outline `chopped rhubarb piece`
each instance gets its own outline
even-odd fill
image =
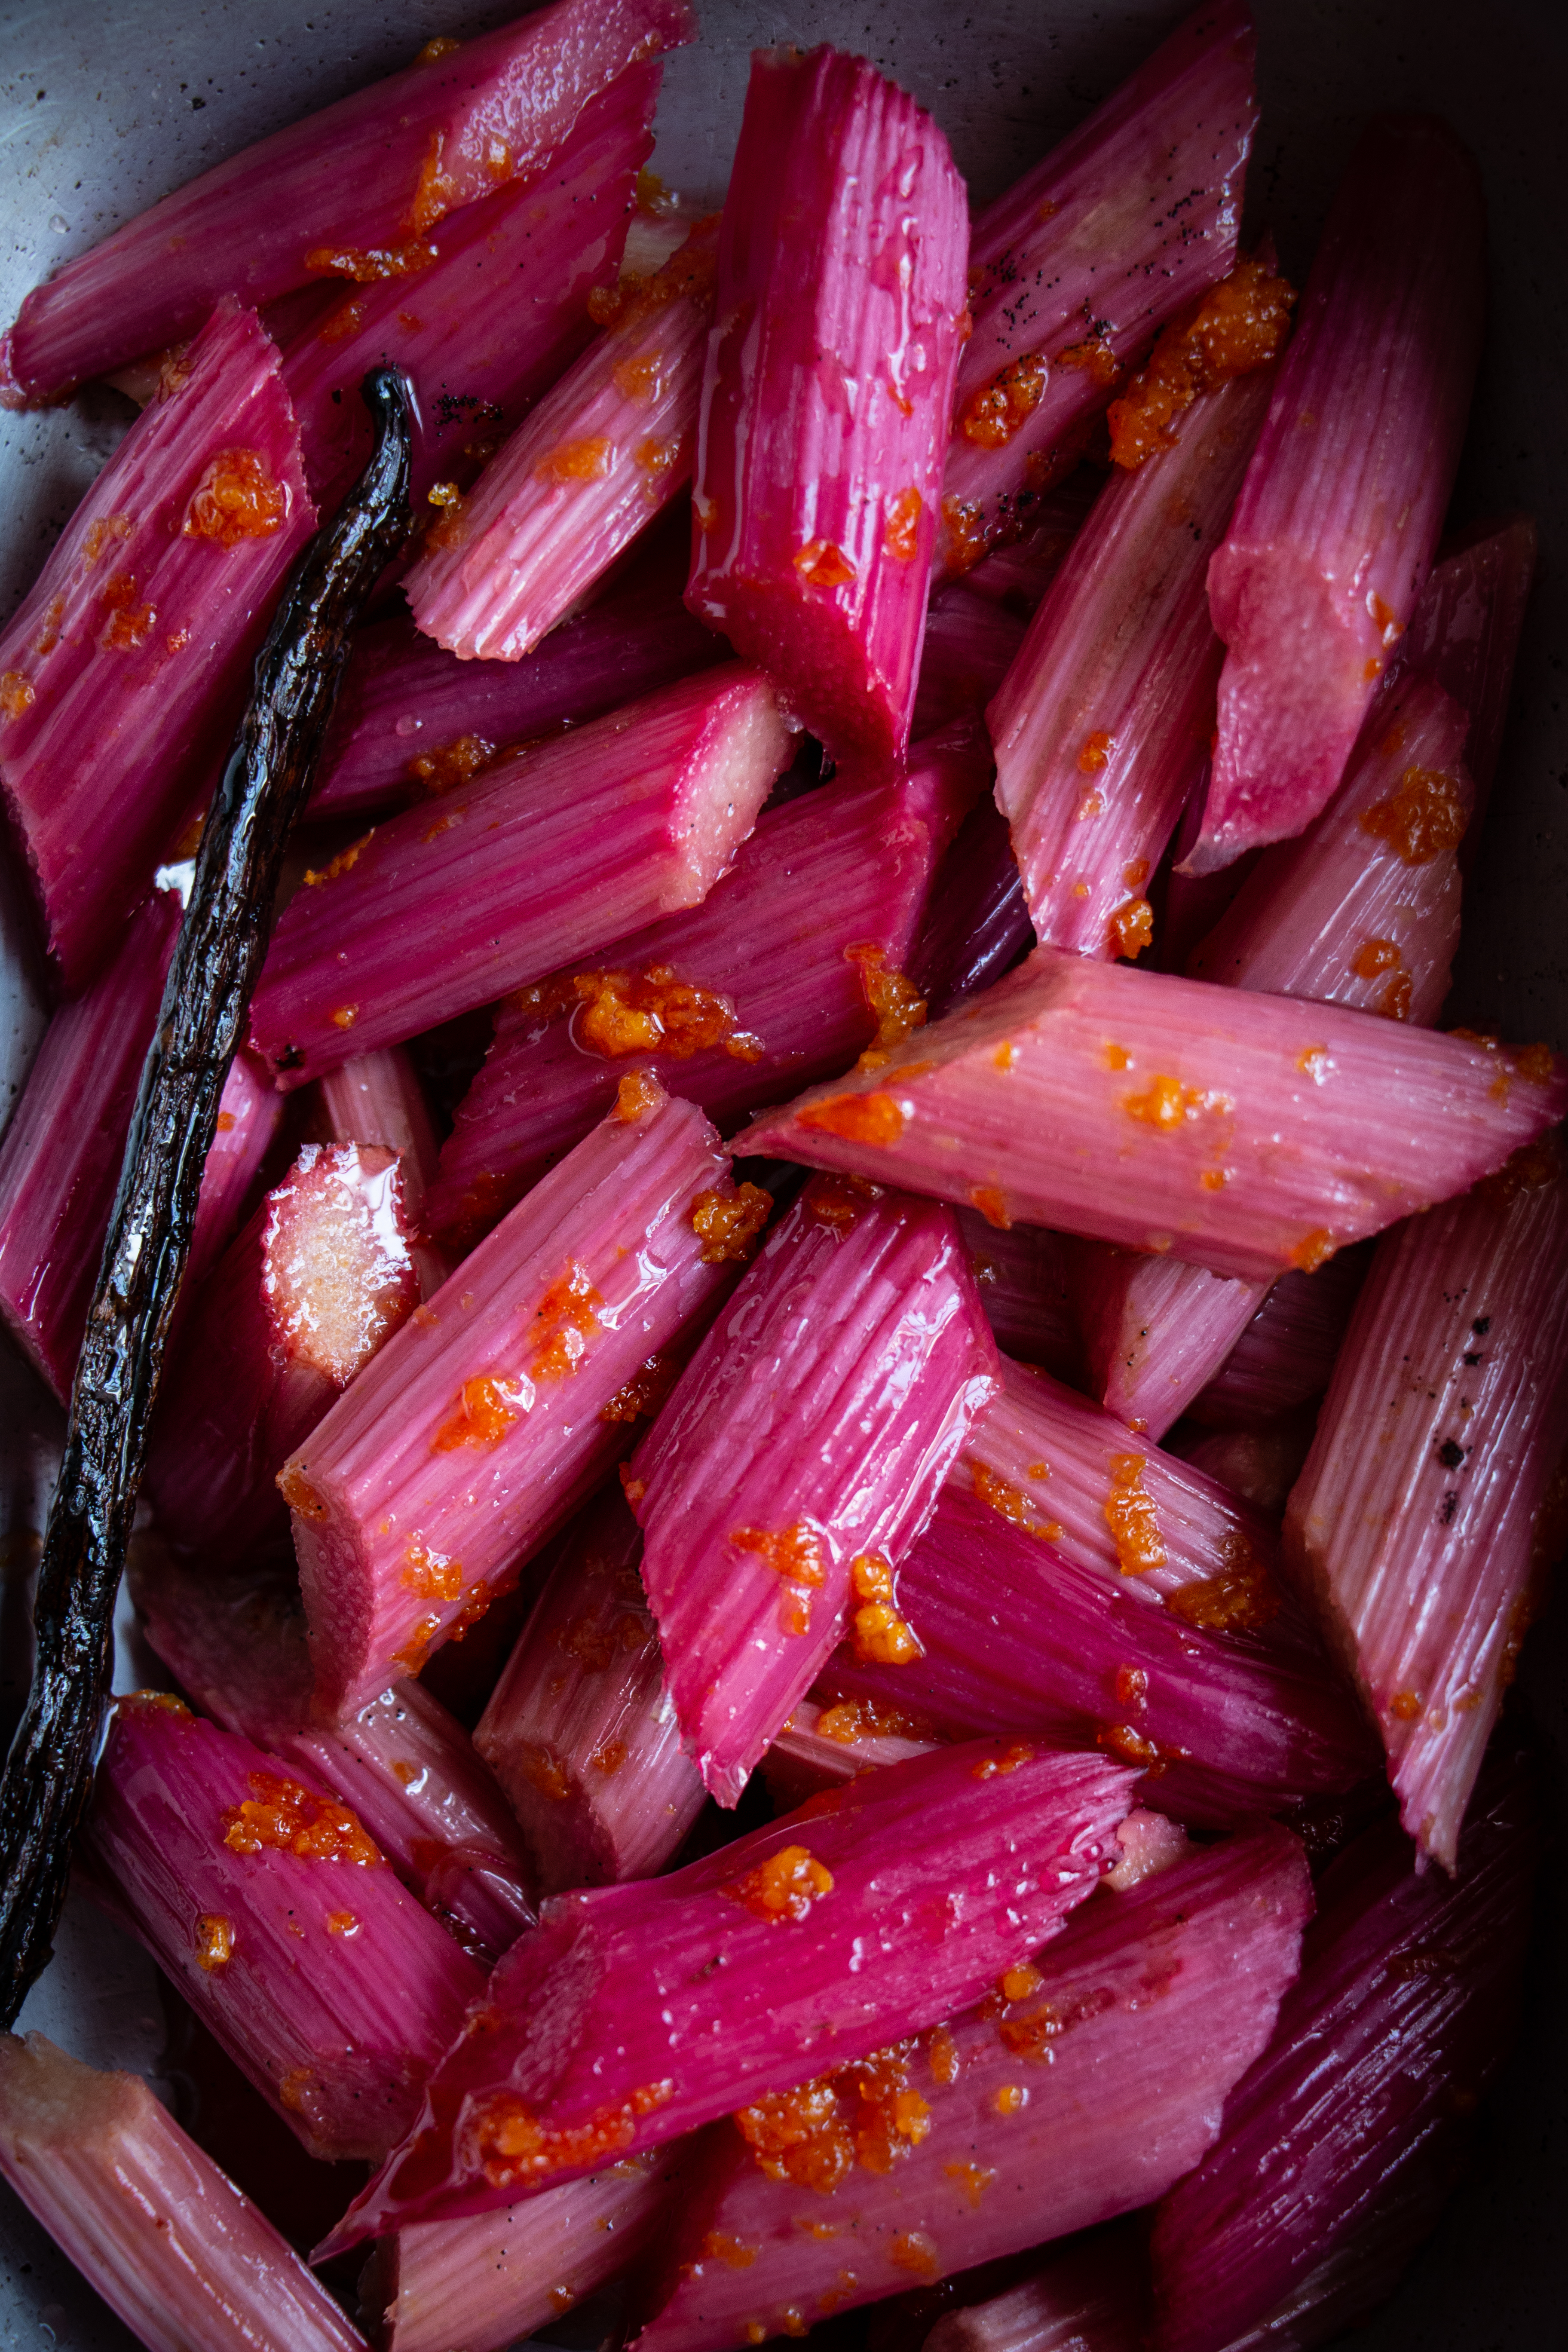
[[[643,2254],[667,2214],[679,2145],[620,2163],[519,2203],[455,2221],[415,2224],[377,2243],[360,2287],[362,2305],[380,2315],[376,2340],[384,2352],[447,2352],[457,2342],[468,2352],[503,2352],[563,2315]]]
[[[416,395],[410,484],[415,510],[432,525],[426,547],[459,529],[462,494],[528,408],[582,350],[593,332],[592,306],[611,298],[631,209],[637,172],[652,149],[651,122],[663,68],[638,63],[586,104],[570,136],[538,177],[512,181],[446,221],[414,283],[395,275],[348,289],[324,316],[308,320],[285,345],[283,377],[299,418],[308,478],[318,502],[329,507],[357,476],[369,451],[369,425],[356,389],[368,367],[391,362],[406,371]]]
[[[417,2114],[423,2081],[484,1986],[483,1972],[405,1891],[353,1812],[249,1743],[196,1718],[163,1694],[142,1694],[116,1707],[79,1844],[91,1873],[205,2023],[313,2155],[379,2158]]]
[[[1117,2231],[1100,2231],[1050,2254],[1015,2286],[943,2315],[925,2337],[924,2352],[1142,2352],[1142,2263],[1138,2241]]]
[[[1131,475],[1115,470],[1045,597],[987,715],[997,760],[996,798],[1007,819],[1037,936],[1089,955],[1135,958],[1153,937],[1147,887],[1207,758],[1222,649],[1210,619],[1204,577],[1210,550],[1223,533],[1268,404],[1272,372],[1265,369],[1205,395],[1178,417],[1167,439]]]
[[[258,1075],[250,1058],[243,1052],[236,1055],[223,1089],[215,1138],[204,1166],[202,1187],[181,1294],[181,1305],[187,1307],[235,1235],[258,1175],[282,1120],[282,1098]]]
[[[516,661],[528,653],[688,482],[694,458],[696,420],[712,311],[718,221],[700,221],[677,253],[646,281],[622,277],[605,330],[544,397],[487,467],[459,515],[443,520],[405,583],[420,630],[461,657]]]
[[[287,1178],[270,1192],[214,1272],[186,1321],[161,1396],[144,1489],[168,1538],[195,1549],[239,1549],[273,1532],[283,1513],[273,1482],[284,1461],[418,1303],[419,1285],[396,1156],[382,1149],[306,1145]]]
[[[963,583],[952,583],[933,595],[926,620],[911,729],[917,741],[964,714],[982,714],[1002,683],[1026,634],[1022,621],[1003,605],[976,594]]]
[[[1235,264],[1243,182],[1258,112],[1254,88],[1255,32],[1244,0],[1223,0],[1191,16],[1094,114],[975,220],[970,258],[972,333],[962,356],[943,488],[943,567],[964,572],[996,544],[1030,528],[1056,478],[1073,462],[1081,433],[1159,328]]]
[[[693,1214],[731,1197],[727,1161],[699,1111],[657,1094],[649,1107],[613,1113],[522,1202],[348,1388],[279,1477],[293,1516],[321,1716],[333,1721],[368,1703],[398,1674],[417,1672],[436,1643],[470,1626],[617,1459],[631,1428],[604,1412],[656,1354],[668,1350],[728,1277],[723,1261],[710,1263]]]
[[[960,1209],[958,1220],[985,1314],[999,1347],[1014,1357],[1071,1383],[1080,1368],[1082,1349],[1069,1298],[1068,1279],[1073,1244],[1039,1227],[997,1227],[976,1210]]]
[[[666,1688],[658,1636],[638,1572],[641,1535],[617,1488],[610,1488],[570,1537],[476,1730],[476,1745],[500,1783],[527,1839],[544,1894],[652,1875],[679,1849],[706,1799],[700,1778],[680,1746],[675,1711]],[[610,1404],[626,1423],[656,1410],[678,1367],[655,1357]]]
[[[27,398],[44,400],[192,331],[223,294],[237,289],[259,305],[323,275],[405,281],[406,298],[417,301],[416,275],[437,257],[436,224],[510,180],[536,181],[591,99],[637,59],[690,38],[695,26],[683,0],[556,0],[556,4],[470,43],[434,45],[408,68],[247,147],[141,214],[30,294],[8,339],[9,371]]]
[[[1546,1130],[1568,1104],[1568,1072],[1541,1046],[1509,1050],[1459,1036],[1436,1036],[1369,1014],[1139,971],[1040,947],[1022,968],[893,1051],[887,1066],[850,1075],[760,1118],[743,1133],[742,1148],[980,1206],[997,1220],[1045,1223],[1258,1280],[1296,1265],[1305,1271],[1409,1212],[1454,1196]]]
[[[664,1878],[558,1896],[491,1977],[480,2031],[457,2042],[431,2084],[420,2127],[355,2203],[323,2252],[413,2222],[491,2210],[716,2119],[750,2098],[800,2083],[826,2042],[846,2063],[960,2009],[1031,1952],[1097,1885],[1128,1805],[1129,1772],[1092,1756],[1037,1755],[1028,1745],[974,1741],[888,1768]]]
[[[1357,1706],[1339,1686],[1318,1648],[1280,1619],[1262,1634],[1243,1632],[1249,1610],[1234,1606],[1235,1583],[1224,1577],[1189,1588],[1163,1609],[1120,1590],[977,1498],[951,1489],[901,1569],[900,1603],[925,1654],[904,1667],[859,1664],[846,1649],[832,1659],[818,1689],[839,1702],[897,1709],[949,1738],[978,1734],[1044,1739],[1058,1747],[1099,1746],[1145,1773],[1141,1800],[1199,1825],[1230,1824],[1310,1792],[1347,1789],[1366,1773],[1376,1753]]]
[[[1003,976],[1036,942],[1007,824],[993,800],[987,799],[969,814],[941,870],[928,915],[911,957],[911,975],[929,1000],[933,1018]]]
[[[1182,815],[1169,855],[1170,863],[1158,878],[1163,884],[1163,902],[1159,911],[1152,962],[1157,970],[1184,973],[1192,950],[1212,930],[1246,882],[1262,852],[1247,850],[1229,866],[1198,877],[1184,871],[1185,859],[1200,835],[1210,775],[1210,763],[1206,761]]]
[[[641,2352],[700,2352],[800,2331],[829,2312],[905,2290],[1137,2209],[1173,2184],[1214,2143],[1226,2095],[1268,2042],[1282,1994],[1294,1975],[1311,1894],[1300,1847],[1288,1832],[1268,1825],[1194,1856],[1122,1894],[1099,1894],[1029,1965],[1008,1971],[989,2000],[916,2042],[905,2039],[858,2066],[832,2053],[832,2072],[794,2093],[760,2099],[707,2137],[694,2155],[656,2315],[637,2340]]]
[[[1300,1976],[1284,1997],[1273,2042],[1229,2095],[1218,2143],[1161,2204],[1152,2236],[1157,2352],[1218,2352],[1237,2343],[1316,2345],[1361,2319],[1394,2285],[1449,2196],[1472,2112],[1507,2053],[1517,2021],[1538,1839],[1527,1777],[1516,1759],[1490,1767],[1458,1850],[1458,1879],[1412,1870],[1409,1843],[1389,1821],[1364,1831],[1319,1881],[1319,1915],[1305,1933]]]
[[[821,1791],[859,1778],[863,1773],[928,1752],[938,1742],[921,1735],[917,1719],[894,1709],[879,1710],[874,1705],[820,1703],[806,1699],[798,1704],[763,1759],[761,1770],[771,1799],[779,1809],[799,1805]]]
[[[147,893],[203,772],[214,740],[226,740],[240,717],[275,593],[316,521],[300,467],[298,433],[279,376],[278,353],[252,312],[225,301],[189,348],[165,372],[163,393],[144,410],[88,491],[0,641],[0,782],[44,915],[49,950],[67,992],[77,993],[115,950],[122,924]]]
[[[721,232],[716,319],[702,386],[689,606],[776,676],[786,697],[834,752],[900,753],[909,741],[964,298],[968,220],[964,190],[942,132],[925,112],[865,60],[826,48],[756,50]]]
[[[1527,1626],[1538,1603],[1540,1570],[1560,1549],[1558,1468],[1568,1437],[1568,1175],[1559,1138],[1519,1153],[1499,1177],[1388,1235],[1376,1252],[1336,1365],[1310,1455],[1289,1503],[1286,1539],[1290,1558],[1315,1591],[1382,1732],[1405,1826],[1422,1849],[1453,1871],[1460,1822]]]
[[[1231,1352],[1266,1301],[1268,1283],[1224,1277],[1173,1258],[1131,1253],[1109,1244],[1079,1243],[1069,1264],[1071,1294],[1094,1391],[1110,1414],[1157,1442],[1178,1419]]]
[[[965,586],[972,592],[1001,604],[1026,621],[1038,606],[1100,492],[1103,478],[1097,467],[1080,465],[1031,507],[1028,527],[1022,539],[1006,541],[963,573]]]
[[[434,1229],[459,1245],[479,1234],[606,1111],[628,1071],[649,1068],[672,1093],[695,1101],[726,1131],[802,1077],[837,1072],[913,1015],[920,991],[902,984],[942,857],[963,812],[986,786],[989,761],[967,730],[918,747],[906,777],[868,781],[849,775],[765,814],[703,906],[615,943],[592,968],[569,971],[502,1003],[489,1059],[458,1109],[429,1206]]]
[[[1182,1446],[1183,1456],[1192,1466],[1236,1492],[1244,1500],[1275,1518],[1280,1516],[1310,1451],[1313,1433],[1313,1415],[1299,1411],[1260,1427],[1205,1433],[1199,1424]]]
[[[1416,674],[1380,698],[1342,785],[1327,807],[1300,837],[1267,849],[1218,923],[1188,960],[1191,973],[1223,984],[1353,1006],[1426,1027],[1435,1023],[1448,990],[1451,962],[1458,943],[1461,887],[1458,853],[1470,819],[1475,792],[1460,759],[1469,721],[1458,705],[1428,677]]]
[[[1368,1265],[1369,1244],[1343,1252],[1311,1275],[1293,1271],[1278,1278],[1220,1368],[1187,1408],[1194,1421],[1223,1429],[1262,1429],[1321,1395],[1326,1388]]]
[[[919,1654],[897,1609],[895,1570],[928,1518],[975,1415],[999,1389],[997,1355],[952,1211],[872,1186],[819,1178],[805,1189],[706,1335],[633,1459],[634,1509],[644,1536],[642,1575],[662,1642],[667,1683],[685,1745],[710,1793],[732,1807],[752,1770],[847,1628],[859,1655],[894,1664]]]
[[[429,1298],[452,1271],[449,1255],[426,1238],[427,1193],[437,1174],[438,1149],[425,1093],[411,1057],[395,1045],[352,1056],[320,1080],[321,1112],[333,1144],[382,1148],[398,1154],[401,1192],[422,1298]]]
[[[275,2352],[364,2352],[363,2340],[272,2224],[181,2128],[141,2078],[129,2073],[98,2073],[36,2033],[0,2037],[0,2173],[122,2322],[152,2352],[230,2352],[236,2345],[266,2345]]]
[[[0,1149],[0,1315],[15,1341],[60,1400],[68,1396],[98,1270],[142,1064],[153,1033],[182,911],[177,893],[161,890],[145,902],[123,935],[113,961],[86,992],[55,1013]]]
[[[1465,709],[1470,719],[1462,757],[1476,787],[1476,802],[1460,861],[1468,867],[1495,776],[1508,716],[1512,676],[1537,561],[1537,531],[1532,519],[1520,515],[1495,528],[1483,528],[1468,536],[1431,571],[1391,668],[1391,677],[1412,669],[1432,677]]]
[[[235,1567],[194,1559],[143,1537],[132,1546],[126,1569],[130,1593],[149,1645],[195,1707],[261,1748],[309,1725],[311,1677],[305,1621],[297,1576],[279,1549],[253,1553]]]
[[[1333,795],[1391,653],[1410,619],[1436,547],[1463,438],[1479,355],[1485,296],[1483,206],[1475,163],[1447,125],[1426,116],[1382,116],[1369,124],[1341,184],[1300,305],[1297,329],[1226,538],[1208,571],[1214,623],[1228,648],[1219,690],[1218,736],[1202,835],[1186,860],[1193,873],[1227,864],[1247,847],[1298,834]]]
[[[700,904],[753,825],[773,780],[789,762],[791,739],[766,678],[735,663],[664,689],[559,740],[520,752],[431,808],[409,810],[363,836],[299,890],[279,923],[251,1010],[252,1041],[288,1088],[372,1046],[395,1043],[531,982],[660,914]]]

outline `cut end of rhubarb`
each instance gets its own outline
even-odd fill
[[[272,1195],[264,1281],[279,1334],[299,1362],[343,1388],[418,1303],[419,1285],[407,1238],[398,1155],[378,1147],[307,1145],[290,1179]]]
[[[728,867],[740,844],[749,835],[774,782],[793,759],[796,724],[785,717],[769,680],[753,673],[737,676],[730,691],[717,698],[706,741],[690,762],[674,822],[680,835],[683,870],[673,875],[659,900],[662,910],[672,911],[700,904]]]

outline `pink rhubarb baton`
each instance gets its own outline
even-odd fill
[[[1142,2352],[1142,2294],[1145,2266],[1133,2224],[1101,2231],[1051,2253],[1014,2287],[942,2315],[925,2338],[924,2352]]]
[[[1537,1598],[1540,1574],[1560,1542],[1553,1484],[1568,1436],[1568,1175],[1559,1138],[1519,1155],[1499,1177],[1388,1235],[1379,1247],[1342,1349],[1313,1447],[1287,1508],[1287,1552],[1315,1591],[1382,1732],[1405,1826],[1422,1849],[1453,1871],[1459,1825]]]
[[[163,2352],[365,2352],[364,2340],[271,2223],[181,2128],[139,2076],[101,2073],[78,2062],[37,2033],[0,2039],[0,2173],[141,2345]]]
[[[287,1088],[371,1046],[396,1043],[549,973],[661,914],[700,904],[749,833],[774,779],[789,762],[791,739],[766,678],[736,663],[665,689],[552,742],[521,752],[442,801],[438,810],[410,810],[364,836],[308,878],[279,920],[251,1008],[251,1040]]]
[[[1186,860],[1193,873],[1227,864],[1247,847],[1298,834],[1333,795],[1391,653],[1413,612],[1436,548],[1463,439],[1479,350],[1485,295],[1483,209],[1475,163],[1446,124],[1424,116],[1381,116],[1368,126],[1342,182],[1300,302],[1296,332],[1227,533],[1208,571],[1214,624],[1226,644],[1214,768],[1201,835]]]
[[[1173,1258],[1129,1252],[1110,1244],[1081,1241],[1070,1261],[1069,1283],[1094,1393],[1115,1418],[1157,1442],[1187,1408],[1248,1327],[1268,1294],[1268,1283],[1221,1276]]]
[[[566,139],[586,103],[633,62],[691,38],[695,24],[683,0],[562,0],[470,43],[433,42],[406,70],[363,89],[231,157],[137,216],[29,295],[8,338],[9,372],[26,397],[45,400],[191,332],[226,292],[262,305],[324,274],[375,281],[416,278],[438,253],[437,223],[511,179],[534,180]]]
[[[316,521],[300,467],[298,435],[271,342],[252,313],[226,301],[164,373],[161,389],[97,477],[0,641],[0,786],[26,856],[54,962],[68,992],[79,992],[115,950],[123,923],[151,887],[217,740],[226,740],[240,716],[274,595]]]
[[[963,715],[981,715],[1005,677],[1026,635],[1023,621],[1004,606],[976,594],[963,583],[952,583],[932,596],[926,621],[911,730],[916,741]]]
[[[778,1810],[798,1806],[821,1791],[858,1779],[866,1772],[925,1753],[939,1742],[921,1737],[914,1717],[851,1702],[824,1705],[808,1699],[798,1704],[763,1758],[761,1769],[771,1800]]]
[[[1481,528],[1465,537],[1431,572],[1391,668],[1391,677],[1411,669],[1430,677],[1464,708],[1470,719],[1462,757],[1477,791],[1462,860],[1468,868],[1497,770],[1509,710],[1513,671],[1537,561],[1537,531],[1532,519],[1520,515],[1495,528]]]
[[[986,1318],[1000,1349],[1020,1360],[1072,1384],[1080,1367],[1082,1349],[1069,1300],[1069,1269],[1074,1244],[1040,1227],[996,1227],[974,1210],[960,1209],[957,1217]]]
[[[448,1254],[427,1239],[426,1200],[438,1169],[438,1149],[425,1093],[412,1059],[401,1047],[384,1047],[350,1057],[320,1080],[320,1110],[331,1141],[338,1146],[375,1147],[397,1154],[399,1181],[422,1297],[430,1297],[452,1270]]]
[[[221,1099],[215,1138],[204,1167],[202,1190],[180,1297],[187,1307],[235,1234],[282,1120],[284,1106],[277,1091],[260,1077],[251,1058],[241,1051],[233,1061]]]
[[[964,297],[968,220],[963,184],[932,120],[867,62],[826,47],[756,51],[719,243],[717,308],[702,393],[696,470],[690,607],[778,677],[783,692],[835,753],[899,753],[909,740]]]
[[[633,1459],[626,1494],[644,1533],[643,1579],[659,1630],[668,1688],[685,1747],[721,1804],[736,1804],[747,1778],[847,1627],[860,1655],[894,1663],[919,1653],[896,1609],[895,1570],[929,1517],[975,1415],[999,1388],[997,1355],[951,1210],[879,1189],[817,1178],[782,1223],[702,1341]]]
[[[117,1706],[80,1845],[90,1872],[219,2042],[314,2155],[379,2158],[417,2115],[423,2081],[484,1986],[483,1972],[403,1889],[353,1813],[247,1742],[197,1719],[163,1694],[143,1694]]]
[[[941,869],[928,916],[911,955],[910,974],[936,1017],[1000,978],[1035,945],[1035,939],[1006,822],[989,797],[970,812]]]
[[[1231,269],[1236,258],[1243,183],[1258,116],[1254,80],[1256,41],[1250,12],[1241,0],[1202,6],[1078,130],[977,217],[973,229],[970,303],[974,330],[963,351],[943,488],[943,568],[962,571],[1032,525],[1057,476],[1077,457],[1079,435],[1164,322]]]
[[[1098,1883],[1128,1803],[1129,1773],[1093,1756],[1037,1756],[1028,1748],[978,1740],[885,1769],[665,1878],[557,1897],[490,1979],[481,2029],[458,2042],[431,2084],[420,2126],[350,2210],[328,2250],[412,2222],[485,2210],[590,2171],[722,2116],[749,2098],[803,2081],[826,2045],[845,2063],[959,2010],[1050,1936]]]
[[[760,2099],[708,2135],[694,2154],[657,2313],[637,2340],[640,2352],[720,2352],[805,2328],[828,2313],[925,2284],[1142,2207],[1184,2174],[1215,2141],[1224,2097],[1268,2042],[1282,1994],[1293,1977],[1311,1895],[1300,1847],[1286,1832],[1267,1826],[1196,1854],[1122,1894],[1099,1894],[1035,1959],[1009,1968],[990,1999],[916,2042],[907,2037],[857,2066],[836,2053],[832,2071],[795,2093]]]
[[[1568,1103],[1568,1072],[1542,1046],[1503,1051],[1458,1036],[1431,1036],[1367,1013],[1257,995],[1041,949],[1017,971],[893,1050],[889,1061],[762,1116],[743,1133],[743,1149],[868,1177],[981,1208],[998,1221],[1033,1222],[1184,1258],[1245,1279],[1267,1278],[1293,1265],[1310,1271],[1341,1246],[1466,1189],[1560,1118]]]
[[[1366,1269],[1369,1244],[1343,1252],[1311,1276],[1295,1271],[1279,1277],[1218,1370],[1187,1408],[1193,1420],[1221,1429],[1262,1429],[1321,1395],[1327,1387]]]
[[[751,1202],[736,1198],[713,1130],[691,1106],[637,1091],[523,1201],[354,1381],[282,1471],[279,1483],[292,1509],[321,1716],[331,1721],[368,1703],[399,1673],[416,1673],[437,1642],[472,1623],[613,1465],[629,1433],[616,1401],[654,1354],[668,1351],[726,1278],[719,1234],[742,1223]]]
[[[471,496],[444,519],[405,583],[412,613],[422,632],[466,659],[517,660],[528,654],[688,482],[694,457],[697,413],[712,308],[718,221],[700,222],[677,253],[646,282],[626,278],[599,307],[611,321],[489,463]]]

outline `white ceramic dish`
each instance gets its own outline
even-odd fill
[[[1464,520],[1526,506],[1542,523],[1542,572],[1521,660],[1517,706],[1466,924],[1451,1018],[1568,1045],[1568,459],[1561,430],[1568,371],[1568,184],[1561,164],[1568,87],[1568,9],[1551,0],[1258,0],[1263,114],[1248,211],[1275,228],[1287,267],[1303,268],[1335,177],[1365,114],[1380,107],[1433,109],[1455,121],[1480,159],[1491,210],[1493,324],[1455,512]],[[8,320],[30,284],[159,194],[252,138],[402,64],[433,34],[481,31],[517,12],[445,0],[16,0],[0,8],[0,312]],[[934,110],[979,201],[996,194],[1120,80],[1185,11],[1175,0],[699,0],[705,37],[668,65],[655,163],[672,187],[721,199],[753,45],[829,40],[867,54]],[[1474,2175],[1394,2305],[1350,2341],[1366,2352],[1541,2352],[1565,2341],[1561,2296],[1568,2158],[1568,2022],[1557,1991],[1568,1947],[1554,1848],[1544,1855],[1538,1959],[1522,2048],[1481,2121]],[[71,1908],[50,1969],[23,2015],[86,2060],[157,2074],[163,2036],[152,1964],[89,1910]],[[48,415],[0,420],[0,619],[12,609],[125,417],[107,395]],[[14,1357],[0,1352],[0,1712],[6,1721],[26,1664],[18,1636],[26,1529],[37,1529],[57,1414]],[[132,2341],[0,2186],[0,2346],[114,2352]],[[23,947],[14,877],[0,866],[0,1124],[16,1097],[41,1027],[41,1000]],[[1521,1685],[1544,1741],[1555,1820],[1563,1790],[1568,1611],[1560,1603],[1531,1636]]]

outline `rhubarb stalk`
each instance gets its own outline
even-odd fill
[[[1221,1276],[1173,1258],[1129,1252],[1109,1244],[1082,1241],[1070,1260],[1069,1284],[1094,1394],[1121,1423],[1157,1442],[1188,1407],[1247,1328],[1268,1296],[1268,1283]]]

